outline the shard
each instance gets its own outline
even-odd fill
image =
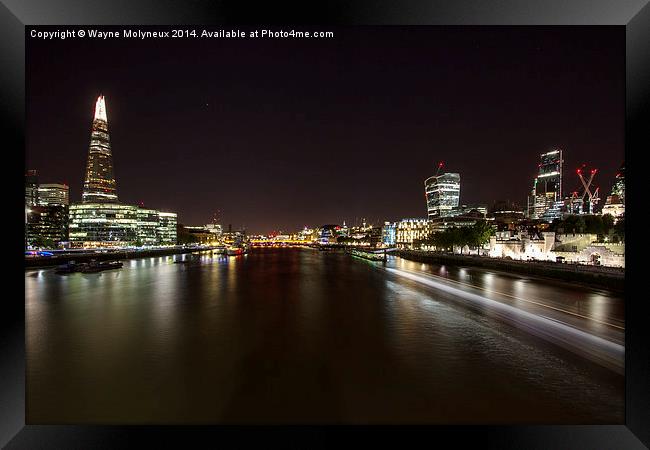
[[[112,155],[109,137],[105,98],[101,94],[96,101],[95,112],[92,128],[90,145],[88,155],[85,180],[83,188],[82,199],[82,203],[118,203],[116,188],[116,182],[114,177]]]

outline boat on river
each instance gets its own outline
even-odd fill
[[[55,273],[60,274],[68,274],[80,271],[80,269],[86,264],[78,264],[73,261],[70,261],[65,264],[61,265],[60,265],[55,269]]]
[[[236,256],[246,254],[248,253],[248,247],[245,245],[239,245],[235,246],[230,246],[226,248],[226,254],[229,256]]]
[[[386,256],[385,252],[381,253],[377,253],[375,252],[353,249],[348,253],[354,256],[359,257],[365,259],[373,261],[386,261]]]
[[[123,263],[120,261],[114,261],[102,262],[92,261],[80,269],[80,272],[85,273],[94,273],[109,270],[121,268],[123,267]]]

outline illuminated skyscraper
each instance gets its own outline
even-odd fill
[[[616,195],[620,200],[621,204],[625,204],[625,168],[623,163],[619,169],[616,175],[615,182],[612,189],[612,195]]]
[[[444,173],[439,175],[435,175],[425,180],[425,192],[427,205],[428,219],[453,215],[453,210],[458,207],[460,195],[460,175],[457,173]]]
[[[617,221],[625,215],[625,185],[624,164],[622,164],[616,175],[615,181],[612,190],[611,195],[607,196],[606,202],[602,210],[602,214],[609,214],[613,216],[615,221]]]
[[[563,202],[562,191],[562,169],[563,161],[561,149],[554,149],[554,150],[541,154],[540,161],[538,165],[538,174],[535,178],[533,188],[529,197],[528,204],[528,213],[530,218],[537,219],[543,219],[549,222],[561,215],[560,209]]]
[[[96,104],[86,171],[81,203],[72,203],[69,208],[69,243],[71,247],[121,247],[133,245],[145,246],[160,245],[175,245],[177,240],[176,230],[177,222],[177,214],[169,212],[161,212],[156,210],[118,202],[108,130],[105,98],[99,95]]]
[[[109,137],[105,100],[104,96],[99,96],[96,102],[95,113],[92,128],[90,145],[88,155],[86,173],[83,189],[82,200],[83,203],[114,203],[118,201],[116,190],[116,182],[114,177],[112,155]]]

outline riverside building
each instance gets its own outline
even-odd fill
[[[550,223],[555,219],[561,217],[564,204],[562,193],[562,179],[563,161],[561,149],[554,149],[540,155],[540,162],[538,165],[538,173],[533,182],[533,188],[528,198],[528,216],[532,219],[541,219]]]
[[[99,96],[96,102],[81,203],[71,203],[69,210],[69,239],[71,247],[84,247],[173,245],[177,242],[176,229],[177,218],[175,213],[167,212],[120,203],[118,199],[116,181],[114,176],[112,154],[108,129],[107,110],[104,96]]]
[[[68,230],[68,186],[64,184],[39,184],[36,170],[29,170],[26,174],[25,219],[25,241],[26,247],[41,248],[54,248],[59,246],[67,240]]]

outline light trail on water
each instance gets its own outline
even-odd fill
[[[451,285],[437,281],[430,277],[399,269],[388,267],[384,269],[390,273],[456,296],[471,302],[476,306],[487,307],[505,321],[514,324],[530,333],[540,337],[621,374],[624,374],[624,358],[625,350],[624,346],[577,329],[560,321],[531,313],[515,307]]]

